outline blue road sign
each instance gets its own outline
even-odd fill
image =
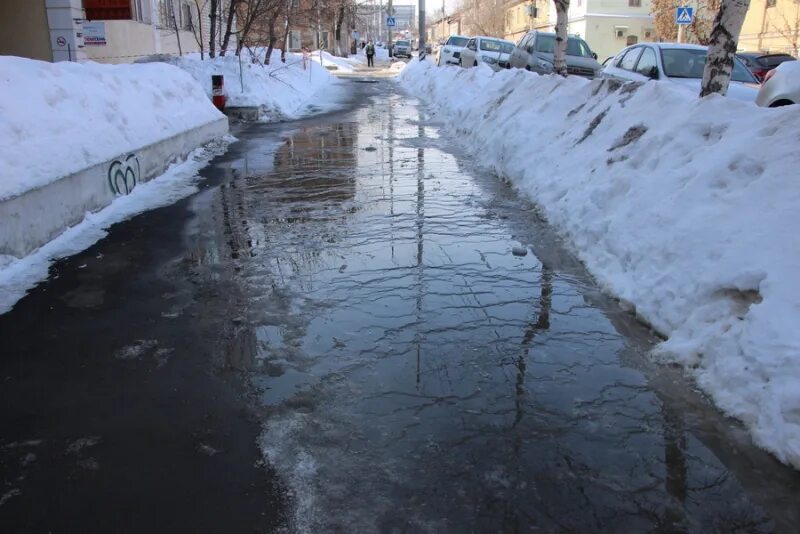
[[[684,6],[686,7],[677,7],[675,16],[676,24],[681,25],[688,25],[692,24],[693,20],[693,7]]]
[[[389,27],[395,27],[396,25],[396,21],[395,17],[389,16],[391,17],[387,17],[386,22],[386,26]]]

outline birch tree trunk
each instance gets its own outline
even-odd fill
[[[566,53],[568,40],[567,32],[567,28],[569,4],[569,0],[554,0],[557,15],[555,28],[556,32],[556,40],[554,50],[554,72],[562,76],[567,76],[567,72]]]
[[[704,70],[700,96],[702,97],[713,93],[726,94],[729,84],[739,37],[742,25],[751,0],[723,0],[714,22],[709,39],[708,54]]]
[[[217,27],[216,24],[219,8],[219,0],[210,0],[210,11],[209,15],[210,23],[209,33],[210,31],[209,44],[209,57],[214,59],[216,54],[216,49],[215,44]]]

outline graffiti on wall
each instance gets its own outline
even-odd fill
[[[116,196],[127,195],[134,189],[141,177],[140,166],[138,158],[135,154],[130,154],[124,159],[117,160],[113,161],[109,167],[108,174],[108,182],[112,192]]]

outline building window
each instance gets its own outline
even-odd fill
[[[629,7],[641,7],[641,0],[628,0]]]
[[[626,39],[626,46],[629,46],[634,45],[638,43],[638,36],[634,35],[628,35]]]
[[[767,8],[771,8],[776,6],[776,0],[766,0],[766,4]]]
[[[132,20],[131,0],[83,0],[85,15],[87,20]]]
[[[292,30],[289,35],[289,50],[299,50],[301,47],[301,36],[300,31]]]

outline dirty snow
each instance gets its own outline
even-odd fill
[[[9,56],[0,56],[0,187],[0,200],[20,195],[26,191],[46,185],[66,175],[214,121],[221,117],[199,85],[182,70],[162,63],[139,65],[114,65],[64,62],[52,63]]]
[[[199,54],[169,59],[172,63],[190,73],[211,97],[211,74],[223,74],[228,107],[259,107],[259,118],[263,121],[275,121],[299,118],[316,112],[329,111],[337,107],[345,93],[337,79],[326,69],[310,58],[304,61],[301,54],[287,53],[286,63],[280,62],[280,50],[273,51],[269,65],[263,65],[264,54],[256,50],[252,54],[244,49],[241,57],[229,56],[201,60]]]
[[[50,265],[54,260],[75,254],[89,247],[107,235],[107,230],[111,225],[148,210],[171,204],[197,191],[195,183],[199,178],[198,171],[207,165],[212,158],[225,152],[227,145],[233,138],[213,144],[197,149],[183,162],[172,166],[160,177],[138,185],[129,195],[118,198],[107,207],[95,213],[87,213],[83,221],[67,230],[56,238],[22,259],[8,256],[0,256],[0,314],[10,311],[17,301],[39,282],[47,278]]]
[[[508,179],[537,203],[545,217],[563,234],[603,287],[633,307],[639,316],[669,338],[654,351],[661,360],[681,363],[723,411],[740,419],[750,431],[756,443],[800,469],[800,326],[800,189],[797,185],[800,156],[800,105],[767,110],[751,104],[713,96],[702,100],[665,82],[652,82],[642,85],[538,75],[519,70],[437,68],[429,62],[411,62],[400,76],[401,84],[430,103],[433,115],[451,125],[479,161]]]

